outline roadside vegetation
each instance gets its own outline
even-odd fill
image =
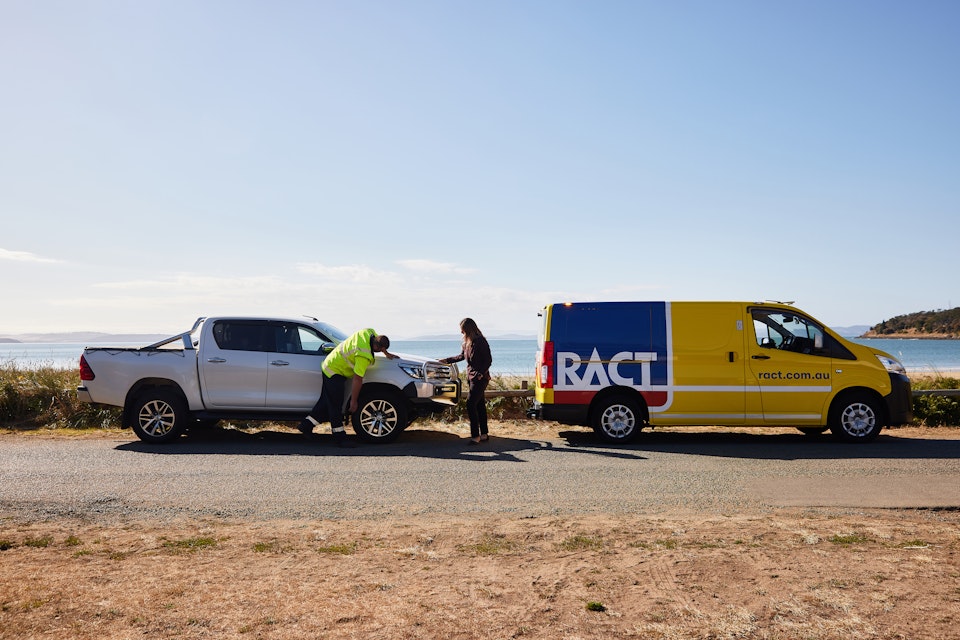
[[[43,429],[91,429],[118,428],[120,424],[120,408],[94,406],[78,401],[75,390],[79,383],[78,371],[51,367],[24,369],[10,363],[0,363],[0,429],[23,431]],[[503,391],[505,395],[487,399],[488,416],[494,420],[523,420],[532,404],[531,396],[513,392],[521,392],[525,385],[532,386],[532,382],[515,376],[495,376],[488,387],[488,391]],[[915,424],[930,427],[960,427],[960,397],[932,396],[914,397]],[[914,390],[943,389],[960,389],[960,379],[939,375],[911,377]],[[447,424],[467,421],[465,402],[461,401],[458,405],[432,417],[439,422]],[[239,422],[232,425],[240,429],[258,428],[263,423]]]

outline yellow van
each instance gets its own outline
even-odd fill
[[[810,435],[830,430],[841,440],[860,442],[872,441],[884,426],[901,425],[912,420],[912,394],[902,363],[885,352],[847,341],[810,316],[786,303],[718,302],[584,302],[547,305],[541,312],[533,416],[566,424],[590,425],[606,441],[626,444],[646,425],[793,426]]]

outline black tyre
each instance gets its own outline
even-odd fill
[[[814,437],[822,434],[829,429],[825,426],[819,426],[817,427],[797,427],[798,430],[805,435]]]
[[[877,400],[865,393],[848,393],[835,399],[830,412],[829,421],[830,429],[835,436],[843,441],[854,442],[868,442],[876,438],[883,426],[882,415]]]
[[[353,414],[351,418],[353,429],[360,438],[368,442],[381,443],[391,442],[396,439],[407,425],[407,408],[406,401],[400,394],[384,390],[374,390],[369,392],[362,391],[358,403],[358,411]]]
[[[619,444],[624,444],[630,442],[644,426],[644,415],[640,405],[636,400],[627,396],[612,396],[604,400],[597,406],[593,415],[593,429],[602,438],[608,442]]]
[[[132,421],[132,429],[142,441],[150,443],[166,443],[177,439],[186,429],[190,420],[185,403],[181,395],[173,390],[160,388],[148,391],[140,395],[136,398],[129,414]]]

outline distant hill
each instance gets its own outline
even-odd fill
[[[408,337],[397,337],[396,340],[407,341],[459,341],[463,337],[459,334],[433,334],[431,335],[424,335]],[[537,334],[511,333],[485,333],[485,337],[491,340],[537,340]]]
[[[854,326],[836,327],[830,327],[834,332],[843,337],[859,337],[869,330],[871,327],[867,325],[852,325]]]
[[[161,340],[170,336],[161,334],[115,334],[96,332],[67,332],[63,333],[46,333],[9,335],[0,336],[0,342],[11,343],[48,343],[71,344],[107,343],[137,343],[150,344]]]
[[[884,321],[872,327],[865,333],[864,337],[948,338],[960,338],[960,306],[949,310],[923,311],[895,317]]]

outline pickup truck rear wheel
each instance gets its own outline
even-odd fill
[[[176,439],[187,429],[188,414],[185,403],[179,394],[170,390],[161,388],[148,391],[140,395],[135,399],[131,412],[133,432],[143,441],[150,443],[163,443],[170,442]]]
[[[352,415],[352,423],[353,429],[360,438],[368,442],[383,443],[390,442],[396,439],[407,425],[407,408],[406,401],[400,394],[382,390],[374,390],[370,392],[361,391],[358,411]]]

